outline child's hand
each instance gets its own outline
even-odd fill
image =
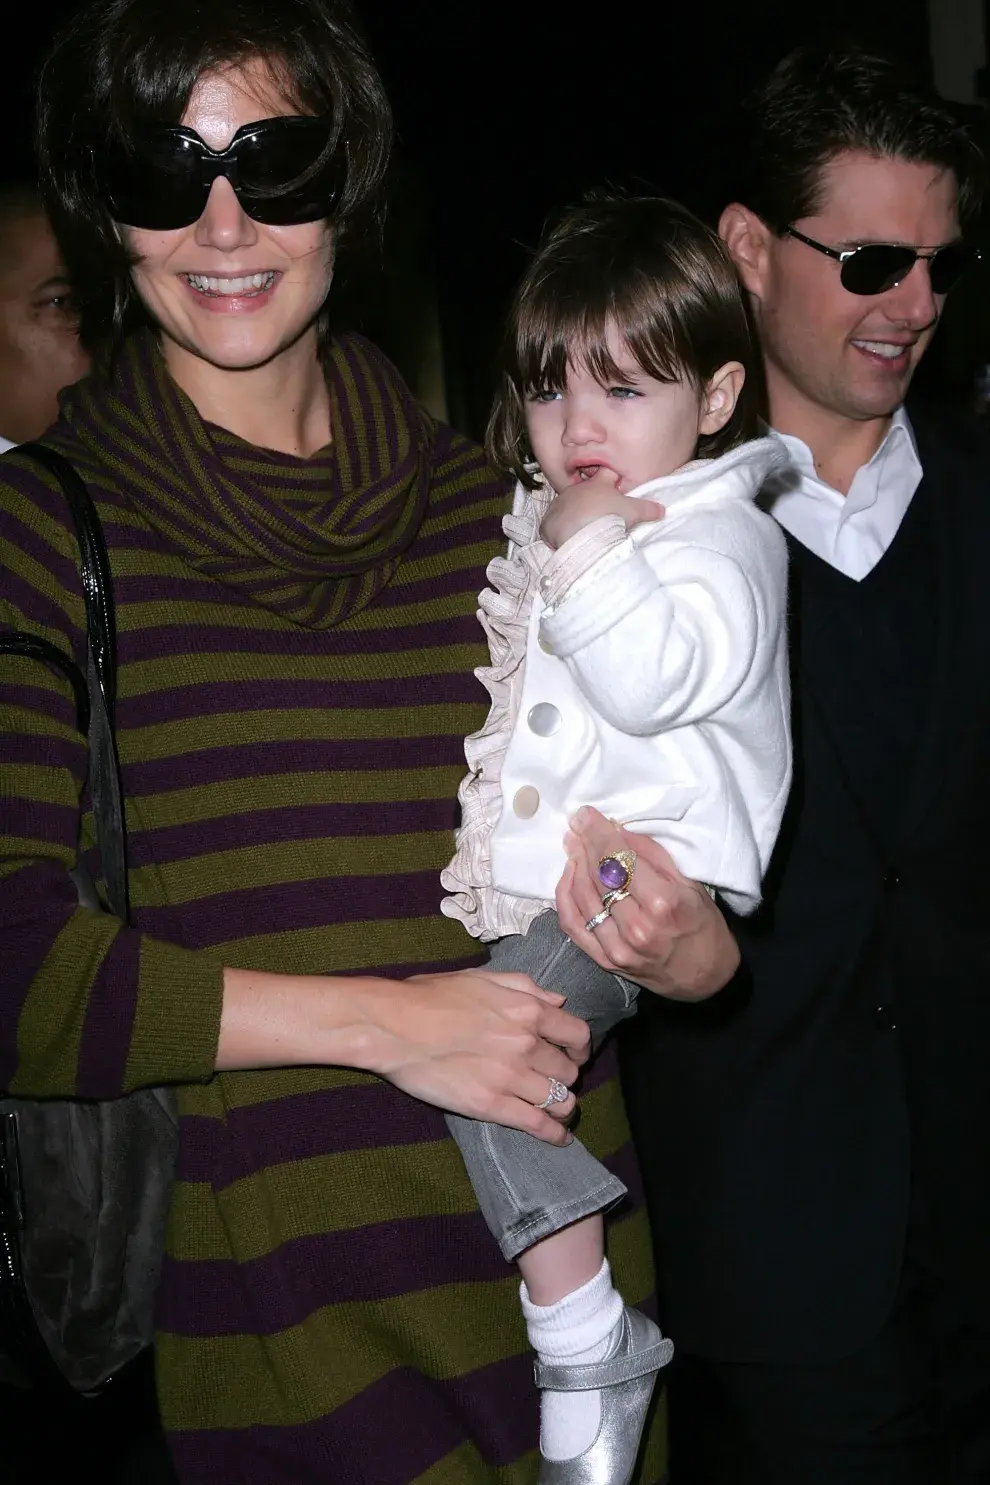
[[[604,516],[619,515],[625,523],[627,531],[637,524],[662,518],[665,513],[664,507],[652,501],[631,498],[618,492],[619,476],[610,470],[602,470],[591,479],[583,480],[565,488],[551,503],[540,529],[541,538],[550,548],[558,549],[571,537],[588,525]]]

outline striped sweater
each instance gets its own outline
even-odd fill
[[[75,855],[86,756],[66,683],[33,660],[0,656],[0,1086],[21,1094],[105,1097],[154,1081],[179,1084],[181,1149],[159,1308],[158,1371],[162,1411],[182,1485],[525,1485],[536,1480],[538,1409],[514,1277],[487,1231],[441,1113],[372,1076],[333,1067],[214,1075],[224,964],[293,973],[373,973],[396,977],[477,963],[476,946],[440,911],[440,871],[450,854],[465,735],[482,723],[486,698],[472,671],[487,658],[474,610],[488,561],[498,552],[505,493],[475,447],[417,410],[391,367],[365,341],[337,340],[329,358],[335,445],[307,462],[257,449],[198,419],[147,340],[131,343],[110,388],[75,388],[47,441],[75,460],[103,517],[114,577],[119,635],[118,737],[127,814],[133,927],[77,909],[67,870]],[[75,542],[61,492],[13,452],[0,465],[0,625],[30,630],[83,658],[84,616]],[[610,1225],[610,1256],[627,1299],[640,1304],[652,1291],[647,1232],[614,1071],[603,1056],[584,1079],[582,1137],[637,1195]],[[662,1475],[662,1424],[657,1422],[639,1479],[649,1485]]]

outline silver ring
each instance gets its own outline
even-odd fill
[[[628,888],[624,887],[607,892],[602,899],[602,909],[591,918],[585,925],[585,931],[592,932],[604,922],[611,914],[612,909],[615,904],[628,898],[631,894]]]
[[[631,893],[629,887],[617,888],[606,893],[602,899],[603,907],[610,912],[614,905],[630,897]]]
[[[555,1104],[565,1102],[569,1095],[566,1085],[552,1077],[548,1076],[549,1094],[545,1101],[535,1106],[541,1110],[545,1110]]]

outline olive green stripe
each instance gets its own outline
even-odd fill
[[[331,658],[326,656],[236,652],[223,657],[222,677],[218,676],[217,655],[187,654],[129,664],[121,673],[120,695],[134,697],[183,686],[214,684],[221,678],[226,682],[293,681],[298,680],[341,683],[366,681],[381,670],[382,656],[346,655]],[[398,680],[430,674],[462,673],[478,664],[483,651],[483,637],[479,626],[479,642],[393,652],[388,657],[389,679]]]
[[[432,870],[439,872],[450,858],[452,842],[449,830],[406,834],[329,836],[309,840],[276,842],[203,854],[183,860],[151,865],[130,875],[131,896],[134,907],[157,906],[164,900],[172,907],[214,897],[217,882],[237,883],[240,891],[326,878],[328,892],[333,893],[333,878],[357,876],[390,876]]]
[[[329,1305],[286,1331],[264,1337],[189,1338],[161,1332],[156,1341],[159,1377],[163,1378],[162,1417],[168,1431],[257,1425],[294,1426],[314,1421],[339,1407],[399,1366],[410,1365],[438,1380],[452,1379],[527,1350],[518,1299],[518,1276],[507,1266],[507,1278],[495,1283],[445,1286],[367,1303]],[[444,1336],[443,1348],[429,1344],[429,1336]]]
[[[78,744],[81,740],[76,726],[58,721],[48,714],[18,704],[0,707],[0,725],[5,731],[8,726],[19,734],[44,738],[50,737]],[[40,664],[35,666],[30,677],[30,683],[54,696],[65,695],[73,696],[68,682],[64,680],[59,685],[55,680],[56,672]],[[15,684],[24,682],[29,678],[25,670],[11,667],[10,681]],[[50,685],[41,684],[41,672],[52,681]],[[0,765],[0,779],[5,775],[7,765]],[[1,788],[0,793],[7,794],[6,788]]]
[[[450,959],[463,959],[471,954],[471,943],[460,924],[440,916],[421,918],[398,918],[379,921],[338,923],[313,929],[290,930],[238,938],[217,944],[211,952],[224,956],[227,964],[246,964],[260,970],[301,974],[330,974],[336,971],[358,973],[399,960],[407,964],[434,963]]]
[[[43,801],[46,806],[59,806],[75,809],[79,803],[73,777],[68,769],[49,765],[25,763],[4,763],[2,771],[4,797],[16,797],[36,801]]]
[[[461,529],[482,520],[491,522],[497,530],[497,521],[511,509],[509,502],[491,499],[490,495],[473,501],[465,499],[443,511],[429,510],[425,517],[420,531],[425,539],[431,539],[443,535],[453,536]]]
[[[458,573],[473,568],[483,568],[500,547],[498,543],[486,539],[457,549],[456,556],[439,551],[420,557],[409,557],[402,564],[394,581],[397,585],[397,591],[403,586],[435,578],[443,579],[445,589],[452,587]],[[377,610],[366,616],[369,621],[373,620],[376,627],[388,627],[381,622],[385,615],[391,616],[395,611],[391,604],[386,611]]]
[[[231,1110],[324,1091],[329,1088],[333,1089],[371,1084],[379,1081],[374,1075],[345,1068],[309,1067],[292,1067],[223,1073],[206,1085],[190,1085],[180,1090],[180,1108],[183,1115],[194,1115],[224,1120]]]
[[[332,1232],[345,1232],[390,1222],[467,1214],[478,1209],[458,1148],[451,1139],[415,1145],[354,1150],[276,1165],[233,1183],[217,1195],[207,1183],[177,1183],[174,1189],[168,1251],[173,1258],[189,1263],[230,1260],[230,1233],[237,1232],[237,1261],[244,1263],[262,1258],[286,1242]]]
[[[277,788],[284,800],[294,806],[334,804],[354,805],[452,798],[465,771],[462,763],[429,768],[394,770],[288,772],[272,777],[271,789]],[[263,802],[259,798],[257,778],[222,780],[208,785],[142,796],[137,800],[126,800],[128,830],[165,828],[257,811]]]
[[[34,865],[39,859],[59,861],[68,871],[75,865],[75,852],[54,844],[49,840],[36,840],[0,833],[0,839],[4,855],[20,857],[12,865],[14,870],[21,870],[27,861]],[[7,797],[11,797],[7,791],[1,791]]]
[[[50,1096],[74,1096],[76,1089],[79,1049],[92,983],[121,926],[109,915],[95,915],[78,911],[72,915],[57,935],[27,995],[18,1022],[18,1069],[9,1086],[12,1093],[30,1092],[41,1086]]]
[[[447,580],[444,593],[432,595],[429,599],[405,604],[392,603],[386,608],[366,608],[346,621],[341,628],[380,631],[383,639],[383,652],[388,654],[388,636],[392,631],[476,611],[476,593],[475,586],[459,590],[452,580]],[[121,632],[136,633],[143,629],[194,621],[197,616],[197,605],[192,601],[181,603],[133,603],[121,607],[119,625]],[[265,609],[217,605],[210,613],[216,624],[228,627],[234,636],[238,632],[272,632],[272,615]],[[428,578],[439,577],[449,573],[449,568],[422,575]],[[404,585],[397,576],[393,580],[394,592],[399,593]],[[309,606],[316,608],[320,601],[317,594]],[[494,554],[489,546],[487,556]],[[405,563],[398,573],[406,571]]]
[[[223,966],[214,956],[150,938],[146,935],[141,938],[137,998],[125,1075],[125,1086],[129,1089],[158,1082],[189,1082],[214,1076],[223,994]]]
[[[173,1257],[186,1261],[214,1261],[230,1258],[229,1232],[238,1233],[238,1258],[244,1263],[264,1256],[282,1243],[331,1231],[348,1231],[387,1222],[472,1212],[478,1207],[456,1144],[448,1138],[438,1142],[337,1152],[269,1167],[234,1182],[217,1197],[207,1185],[177,1182],[173,1199],[173,1219],[169,1250]],[[616,1103],[614,1083],[606,1085],[581,1101],[585,1124],[595,1129],[599,1158],[606,1158],[626,1142],[627,1134]],[[636,1240],[635,1232],[628,1239],[617,1231],[614,1239],[622,1260],[630,1260]],[[191,1112],[183,1093],[183,1114]]]
[[[161,721],[145,727],[128,729],[121,737],[126,738],[125,759],[129,762],[145,762],[215,748],[312,740],[332,742],[404,737],[413,738],[468,733],[477,722],[477,707],[471,704],[425,705],[406,707],[282,709],[216,714],[171,722]]]
[[[644,1262],[644,1256],[651,1253],[651,1238],[647,1215],[644,1208],[639,1207],[627,1215],[606,1223],[606,1249],[610,1264],[617,1275],[622,1275],[622,1290],[625,1301],[630,1305],[639,1306],[653,1293],[655,1286],[651,1262]]]

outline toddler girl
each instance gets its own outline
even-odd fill
[[[552,909],[568,819],[584,803],[668,848],[679,869],[742,914],[755,909],[791,779],[786,631],[786,546],[777,524],[753,503],[765,479],[787,459],[779,440],[757,436],[755,353],[734,269],[718,238],[682,207],[656,198],[594,200],[569,214],[542,244],[517,293],[511,316],[506,368],[489,430],[490,454],[517,478],[507,557],[492,562],[480,604],[493,662],[479,673],[493,699],[486,726],[469,739],[457,853],[443,875],[445,912],[493,947],[491,967],[526,972],[541,986],[567,994],[567,1010],[589,1022],[594,1043],[633,1009],[638,987],[607,973],[562,934]],[[522,1301],[541,1386],[541,1485],[627,1485],[655,1380],[673,1350],[652,1321],[622,1304],[604,1257],[603,1214],[626,1190],[578,1141],[556,1148],[518,1131],[452,1116],[450,1122],[491,1230],[522,1273]],[[635,892],[635,853],[623,850],[599,863],[603,907],[586,925],[593,932]],[[568,1096],[564,1086],[549,1078],[545,1107]]]

